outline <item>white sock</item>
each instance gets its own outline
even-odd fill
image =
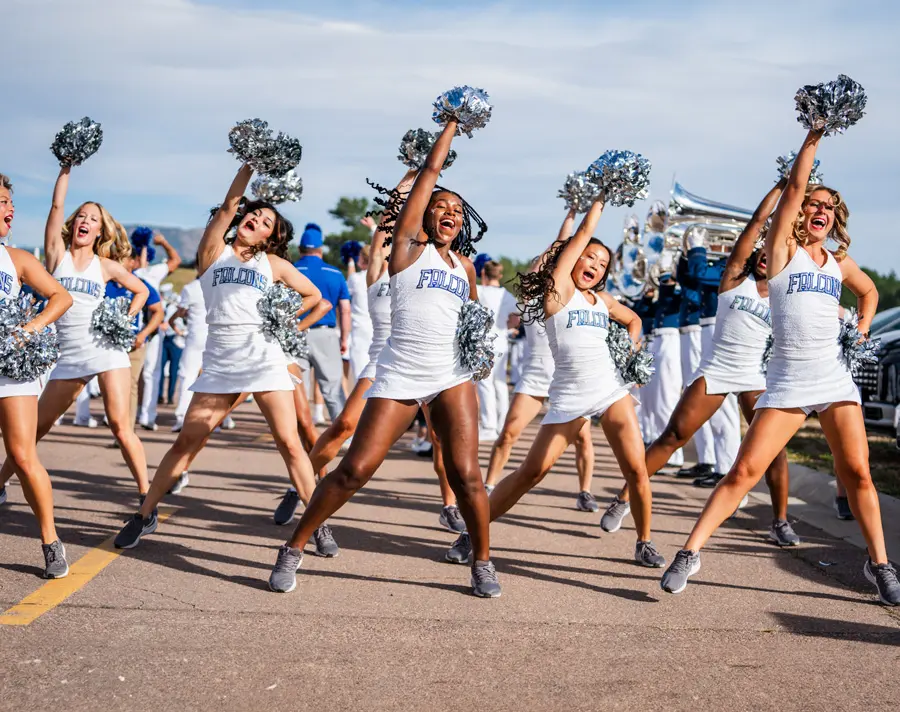
[[[320,404],[314,404],[313,411],[313,416],[315,420],[324,420],[324,404],[318,403]]]

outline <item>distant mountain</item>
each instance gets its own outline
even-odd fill
[[[193,264],[198,246],[205,228],[183,228],[159,226],[145,223],[139,225],[148,227],[157,232],[161,233],[178,251],[184,264]],[[124,226],[130,235],[139,224],[126,224]],[[157,250],[157,261],[160,257],[159,250]]]

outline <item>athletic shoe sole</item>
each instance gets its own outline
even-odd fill
[[[591,513],[595,512],[599,512],[599,506],[593,508],[583,505],[580,501],[576,503],[576,510]]]
[[[470,564],[471,562],[471,552],[465,561],[459,561],[450,557],[449,553],[446,553],[444,559],[448,563],[459,565]]]
[[[662,589],[667,592],[673,594],[679,594],[684,591],[687,585],[689,578],[699,572],[701,568],[701,564],[699,560],[698,560],[695,566],[693,566],[685,582],[682,586],[677,589],[671,590],[667,589],[660,584]]]
[[[768,538],[781,548],[799,546],[800,542],[782,542],[771,530],[768,534]]]
[[[285,591],[283,590],[276,589],[272,587],[271,582],[268,583],[268,587],[270,591],[278,593],[288,593],[293,592],[296,588],[297,584],[295,580],[291,587]]]
[[[339,552],[333,554],[321,553],[317,549],[312,552],[315,556],[322,558],[338,558]]]
[[[882,597],[880,590],[877,585],[876,577],[872,574],[868,565],[864,564],[864,575],[866,579],[876,587],[876,591],[878,591],[878,596],[882,604],[888,606],[892,607],[896,607],[898,604],[888,601]]]
[[[158,525],[158,518],[153,521],[152,527],[148,528],[144,528],[134,542],[126,546],[120,546],[115,548],[124,549],[132,549],[136,547],[144,536],[154,533],[157,529]]]
[[[473,589],[473,596],[481,598],[498,598],[502,596],[502,592],[495,595],[480,593],[475,589],[475,584],[473,579],[470,583]]]
[[[64,578],[69,574],[69,567],[67,562],[65,571],[61,574],[55,575],[49,575],[44,573],[42,577],[46,579],[52,580]]]

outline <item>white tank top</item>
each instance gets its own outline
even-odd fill
[[[369,351],[369,361],[376,361],[391,332],[391,286],[387,268],[378,279],[367,290],[368,311],[372,327],[372,339]]]
[[[554,390],[579,389],[583,391],[588,386],[619,377],[611,358],[607,342],[609,326],[609,312],[603,300],[593,292],[597,304],[591,304],[580,290],[576,290],[566,306],[545,321],[547,334],[555,365],[555,371],[550,393],[551,402],[554,397]]]
[[[199,278],[207,311],[206,319],[210,333],[242,334],[260,331],[263,321],[256,306],[260,298],[272,284],[272,270],[267,253],[258,253],[246,262],[240,261],[231,245],[226,245],[219,258]]]
[[[6,249],[6,245],[0,244],[0,298],[13,299],[19,296],[19,292],[21,289],[19,282],[19,276],[16,272],[16,267],[13,263],[12,259],[9,255],[9,250]]]
[[[0,244],[0,298],[5,298],[15,300],[18,296],[20,292],[20,284],[15,266],[9,253],[5,245]]]
[[[714,363],[718,366],[736,374],[760,374],[762,359],[768,339],[772,332],[769,298],[760,296],[755,278],[750,274],[739,285],[718,295],[718,304],[714,329],[712,350],[707,363]]]
[[[798,248],[788,265],[776,276],[768,281],[774,342],[772,358],[815,368],[816,364],[827,364],[830,369],[835,362],[842,359],[838,340],[840,331],[839,304],[842,288],[842,275],[838,264],[830,252],[826,252],[827,258],[824,266],[820,269],[804,248]]]
[[[205,345],[208,331],[206,320],[206,309],[201,282],[198,278],[184,285],[181,292],[179,306],[187,310],[187,321],[186,326],[187,330],[186,345],[195,348],[200,348]]]
[[[100,257],[93,255],[90,263],[83,272],[78,272],[75,268],[71,252],[67,250],[53,274],[54,278],[68,291],[73,300],[73,304],[56,322],[58,337],[61,342],[76,339],[92,340],[91,331],[91,323],[93,312],[104,298],[106,282],[103,277]]]
[[[525,358],[530,359],[539,359],[552,357],[549,340],[545,325],[536,320],[525,326],[525,339],[526,345]]]
[[[351,305],[351,333],[368,333],[372,331],[372,326],[367,301],[366,271],[354,273],[347,278],[347,283]]]

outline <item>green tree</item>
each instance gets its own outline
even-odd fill
[[[874,270],[863,267],[862,269],[874,282],[879,295],[878,311],[880,311],[900,305],[900,279],[894,271],[883,275]],[[856,307],[856,296],[848,289],[844,289],[842,293],[841,304],[846,307]]]
[[[326,250],[324,257],[326,262],[343,269],[344,265],[340,262],[340,247],[344,242],[355,240],[368,245],[371,238],[369,230],[359,222],[373,207],[367,198],[342,196],[338,201],[335,207],[329,211],[330,215],[340,221],[345,228],[341,231],[327,234],[324,239]]]

